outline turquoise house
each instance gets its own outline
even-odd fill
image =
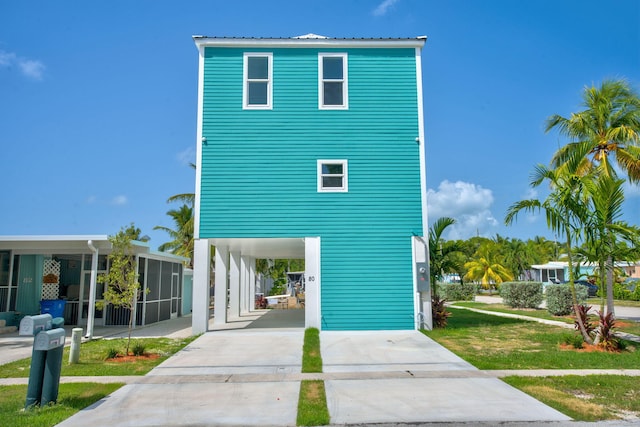
[[[215,246],[215,324],[224,324],[253,309],[256,284],[255,259],[305,258],[305,325],[326,330],[404,330],[431,325],[425,238],[427,232],[421,50],[427,38],[387,39],[341,39],[310,35],[293,38],[237,38],[193,36],[199,55],[194,272],[193,281],[193,332],[206,332],[209,318],[210,253]]]

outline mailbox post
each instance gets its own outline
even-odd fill
[[[39,332],[34,341],[34,350],[46,351],[46,360],[44,370],[40,405],[45,406],[51,402],[56,403],[58,395],[60,376],[65,340],[65,330],[62,328]]]
[[[62,357],[65,341],[65,330],[59,326],[63,326],[63,319],[59,318],[53,319],[49,313],[35,316],[27,316],[21,320],[19,335],[30,335],[35,336],[33,345],[32,356],[25,408],[39,404],[46,404],[57,401]],[[53,324],[58,328],[51,329]]]

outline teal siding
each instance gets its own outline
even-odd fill
[[[411,263],[411,235],[422,231],[419,162],[417,93],[414,49],[340,49],[332,51],[348,53],[349,110],[318,110],[318,52],[330,52],[325,49],[252,49],[206,48],[205,57],[203,132],[206,142],[203,146],[200,224],[200,237],[321,237],[322,311],[324,329],[413,329],[413,303]],[[273,52],[273,110],[242,110],[243,56],[245,52]],[[349,193],[317,193],[317,163],[317,159],[348,159]]]

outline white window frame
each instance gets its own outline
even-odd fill
[[[256,110],[269,110],[273,108],[272,102],[273,82],[273,54],[270,52],[245,52],[243,56],[243,109]],[[266,80],[262,79],[255,79],[249,80],[248,75],[248,61],[249,57],[266,57],[268,60],[268,77]],[[249,103],[249,97],[248,88],[250,82],[267,82],[267,104],[251,105]]]
[[[318,54],[318,95],[319,109],[326,110],[345,110],[349,108],[348,103],[349,96],[348,95],[348,57],[347,53],[321,53]],[[339,57],[343,59],[343,78],[340,80],[331,79],[323,80],[323,57]],[[324,105],[324,81],[329,82],[342,82],[343,90],[343,101],[342,105]]]
[[[348,160],[344,159],[318,159],[317,162],[317,192],[348,192]],[[326,164],[341,164],[343,169],[343,173],[339,175],[331,174],[323,174],[322,170],[322,166]],[[342,187],[323,187],[323,177],[335,177],[337,176],[341,176],[343,180],[343,184]]]

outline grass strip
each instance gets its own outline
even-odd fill
[[[302,371],[304,373],[322,373],[322,362],[320,346],[320,336],[319,338],[320,331],[316,328],[307,328],[305,331],[303,348]]]
[[[640,381],[635,377],[608,375],[590,375],[586,376],[538,377],[518,377],[514,376],[502,378],[505,382],[521,390],[546,404],[578,421],[598,421],[619,419],[635,414],[636,418],[640,412]]]
[[[329,413],[326,401],[326,395],[324,381],[320,380],[303,380],[300,385],[300,389],[298,405],[297,422],[297,426],[313,426],[328,425],[330,421]]]
[[[23,410],[26,398],[27,385],[0,386],[0,426],[7,427],[49,427],[54,426],[123,386],[123,383],[110,383],[106,384],[90,383],[65,383],[60,384],[57,404],[43,407],[34,407],[27,410]]]
[[[422,331],[428,336],[480,369],[636,369],[640,364],[640,344],[624,341],[627,349],[615,353],[595,351],[579,351],[563,344],[577,332],[558,327],[517,319],[501,317],[450,307],[449,311],[453,314],[449,317],[447,328]]]
[[[560,321],[573,325],[574,323],[574,316],[555,316],[549,313],[547,309],[517,309],[509,307],[504,304],[492,304],[477,302],[466,302],[455,302],[452,306],[466,307],[495,312],[513,314],[526,316],[541,319]],[[616,331],[624,332],[636,335],[640,335],[640,322],[628,321],[624,319],[619,319],[615,322],[617,323]],[[598,318],[595,312],[600,308],[593,306],[590,312],[592,320],[597,323]]]
[[[132,340],[132,346],[137,344],[145,347],[145,352],[154,357],[142,358],[133,361],[121,362],[105,360],[112,351],[123,353],[126,347],[126,339],[102,339],[89,341],[81,345],[79,363],[71,365],[67,364],[69,356],[69,347],[64,348],[63,360],[61,372],[61,376],[107,376],[144,375],[163,361],[183,348],[198,337],[195,336],[181,339],[157,338],[144,338]],[[0,366],[0,378],[6,378],[29,377],[30,357]]]

